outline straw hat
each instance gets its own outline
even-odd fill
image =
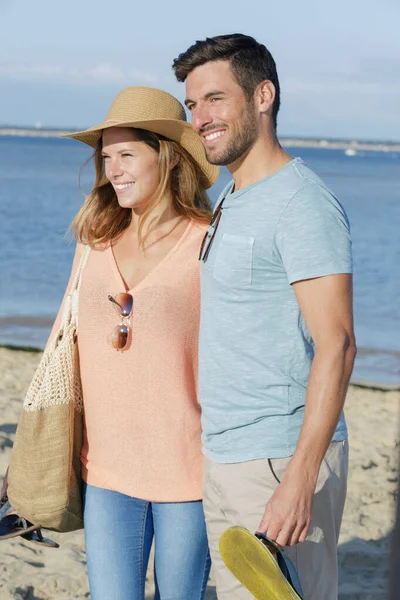
[[[112,127],[131,127],[146,130],[160,134],[169,139],[178,142],[193,158],[203,174],[202,183],[205,188],[211,187],[217,179],[219,172],[218,167],[210,164],[206,158],[204,149],[200,138],[186,120],[185,110],[181,103],[174,97],[168,93],[159,89],[142,86],[133,86],[123,90],[115,97],[104,122],[83,131],[62,135],[66,137],[76,139],[85,143],[92,147],[96,147],[104,129]]]

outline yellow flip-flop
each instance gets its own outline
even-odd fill
[[[226,566],[232,573],[253,595],[258,600],[303,600],[303,594],[298,576],[294,565],[277,544],[262,534],[253,534],[244,527],[236,526],[227,529],[221,536],[219,546],[221,556]]]

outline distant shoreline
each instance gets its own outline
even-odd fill
[[[400,142],[378,141],[366,141],[322,138],[306,138],[282,136],[279,140],[283,146],[290,147],[318,148],[327,149],[349,150],[349,156],[358,151],[400,152]],[[70,133],[74,130],[58,129],[35,129],[11,127],[0,127],[0,137],[8,136],[13,137],[48,138],[57,138],[66,133]]]

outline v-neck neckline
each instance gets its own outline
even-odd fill
[[[118,265],[114,252],[112,243],[110,244],[108,249],[112,265],[115,278],[126,293],[132,293],[140,287],[157,271],[159,270],[185,240],[193,224],[193,220],[190,220],[188,224],[177,241],[160,261],[141,279],[133,286],[127,289],[127,285]]]

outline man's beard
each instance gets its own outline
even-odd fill
[[[242,123],[239,131],[235,138],[230,141],[224,150],[218,155],[209,154],[206,147],[206,155],[207,159],[211,164],[218,165],[227,165],[231,164],[241,157],[250,149],[257,137],[258,132],[257,121],[253,107],[250,103],[246,109],[245,117]]]

